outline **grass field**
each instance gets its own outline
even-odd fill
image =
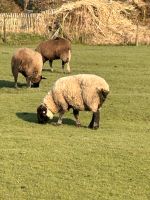
[[[87,112],[80,112],[80,119],[83,125],[80,129],[75,127],[72,111],[69,111],[64,118],[64,125],[57,127],[49,123],[45,125],[37,124],[36,109],[50,88],[52,83],[57,79],[65,75],[61,73],[60,61],[54,61],[54,72],[50,73],[48,63],[44,66],[43,75],[47,77],[47,80],[43,80],[39,89],[27,89],[24,78],[20,75],[19,78],[19,89],[13,89],[14,83],[10,68],[10,61],[13,51],[18,47],[6,46],[0,46],[0,199],[5,200],[102,200],[150,200],[150,47],[145,46],[135,47],[91,46],[73,45],[72,62],[71,60],[72,74],[87,73],[93,73],[104,77],[110,85],[110,93],[103,107],[101,115],[101,127],[96,131],[88,129],[87,126],[91,119],[91,113]],[[35,46],[27,46],[34,48]],[[56,115],[54,121],[58,116]]]

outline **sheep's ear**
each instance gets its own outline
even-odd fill
[[[48,79],[45,77],[41,76],[41,79]]]

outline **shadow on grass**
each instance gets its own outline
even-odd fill
[[[14,86],[14,82],[13,81],[1,80],[0,81],[0,88],[16,88]],[[26,83],[18,83],[18,87],[25,87],[26,85]]]
[[[31,123],[35,123],[38,124],[37,115],[36,113],[24,112],[17,112],[16,114],[18,118],[22,119],[23,120]],[[75,121],[71,119],[65,118],[63,118],[63,124],[71,126],[75,126]],[[51,120],[49,120],[48,124],[51,124],[56,126],[56,122],[58,121],[58,117],[55,117]],[[88,127],[85,126],[80,126],[86,128]]]
[[[25,121],[32,123],[38,123],[37,118],[37,117],[36,113],[21,112],[20,112],[17,112],[16,114],[18,118],[19,118]]]
[[[9,81],[5,80],[0,80],[0,88],[6,87],[7,88],[14,88],[14,82]]]

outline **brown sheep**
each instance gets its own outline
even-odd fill
[[[48,59],[49,61],[50,67],[52,72],[53,70],[52,64],[53,60],[60,59],[62,60],[62,69],[64,73],[64,65],[67,64],[67,70],[70,74],[70,67],[69,63],[71,58],[71,42],[68,40],[64,38],[57,37],[57,38],[45,41],[40,43],[35,50],[42,54],[43,59],[43,63],[45,63]]]
[[[19,48],[21,49],[17,49],[17,50],[12,57],[11,62],[11,66],[13,77],[14,75],[15,86],[17,89],[17,85],[18,73],[21,73],[26,79],[28,88],[29,86],[30,88],[32,84],[33,86],[34,87],[39,87],[39,82],[40,84],[41,79],[45,79],[45,78],[41,76],[42,69],[43,63],[41,54],[31,49],[27,48]]]

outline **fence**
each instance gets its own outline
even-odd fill
[[[0,33],[4,34],[4,32],[19,33],[30,33],[45,34],[48,30],[48,23],[49,25],[52,21],[53,12],[52,10],[48,10],[41,13],[1,13],[0,16]]]

